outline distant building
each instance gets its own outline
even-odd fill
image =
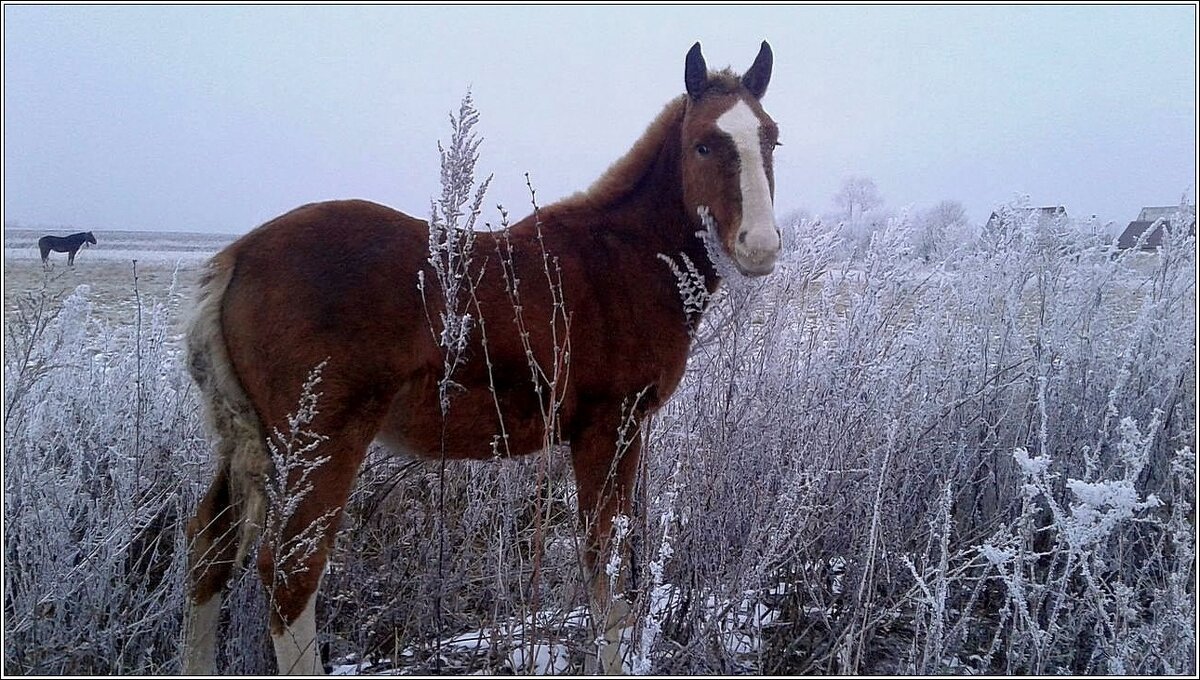
[[[988,231],[1007,231],[1009,227],[1020,224],[1030,219],[1035,212],[1037,213],[1037,224],[1038,228],[1053,227],[1061,223],[1065,224],[1067,217],[1066,209],[1062,206],[1049,206],[1045,207],[1033,207],[1007,208],[992,212],[984,228]]]
[[[1066,208],[1062,206],[1030,207],[1005,207],[992,212],[983,229],[983,234],[992,238],[1008,234],[1014,229],[1025,229],[1032,219],[1036,219],[1034,225],[1035,231],[1046,234],[1058,234],[1066,231],[1068,223]]]
[[[1143,207],[1135,221],[1147,221],[1152,222],[1160,218],[1168,218],[1173,217],[1180,209],[1177,204],[1172,206],[1148,207]]]
[[[1163,231],[1162,225],[1172,229],[1171,220],[1180,213],[1180,206],[1172,206],[1144,207],[1139,214],[1138,218],[1130,223],[1118,239],[1117,245],[1121,249],[1127,249],[1135,247],[1139,238],[1159,220],[1162,220],[1161,226],[1145,237],[1141,247],[1144,250],[1154,250],[1160,246],[1162,242]],[[1189,233],[1195,233],[1196,219],[1194,210],[1190,215],[1184,218],[1189,222],[1188,227]]]

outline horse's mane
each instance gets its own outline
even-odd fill
[[[669,134],[678,133],[687,107],[688,94],[671,99],[628,152],[609,167],[590,187],[563,200],[558,205],[567,208],[611,205],[630,193],[652,171]],[[717,72],[710,72],[708,83],[702,95],[734,93],[742,87],[739,76],[727,68]]]
[[[588,206],[602,206],[612,204],[631,192],[645,176],[651,172],[668,134],[679,129],[686,107],[687,95],[682,95],[670,101],[650,124],[628,152],[609,167],[590,187],[563,200],[558,205],[565,208],[574,208]]]

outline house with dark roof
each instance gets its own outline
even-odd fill
[[[1064,206],[1048,206],[1046,207],[1032,207],[1006,208],[992,212],[983,229],[988,232],[1006,231],[1010,228],[1026,222],[1036,216],[1036,224],[1039,229],[1050,229],[1057,232],[1060,227],[1066,226],[1067,214]]]
[[[981,233],[982,241],[994,243],[1012,238],[1023,238],[1022,233],[1032,233],[1037,240],[1055,240],[1070,229],[1066,210],[1064,206],[1028,207],[1004,206],[992,212]]]
[[[1181,214],[1180,206],[1169,206],[1144,207],[1139,214],[1138,218],[1130,223],[1118,238],[1117,246],[1121,249],[1127,249],[1135,247],[1139,240],[1148,229],[1155,227],[1153,231],[1147,235],[1141,245],[1141,250],[1155,250],[1162,244],[1163,228],[1172,229],[1171,221]],[[1191,234],[1195,234],[1196,218],[1194,210],[1189,215],[1185,215],[1183,219],[1189,222],[1187,229]]]

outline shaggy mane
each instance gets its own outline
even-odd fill
[[[680,95],[668,103],[626,154],[615,162],[587,189],[579,192],[561,201],[558,205],[566,207],[601,206],[611,204],[631,192],[642,178],[650,172],[669,133],[679,130],[686,109],[687,95]]]
[[[679,130],[687,105],[688,95],[683,94],[668,102],[660,113],[647,127],[645,131],[628,152],[609,167],[590,187],[563,200],[557,205],[568,208],[610,205],[634,190],[640,181],[650,173],[669,134]],[[734,93],[744,88],[739,77],[732,69],[727,68],[717,72],[710,72],[708,83],[701,97]]]

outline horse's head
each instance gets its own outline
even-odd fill
[[[88,231],[90,232],[86,232],[86,242],[92,244],[96,244],[97,242],[92,232]]]
[[[749,276],[765,275],[772,271],[781,246],[780,235],[775,221],[773,203],[774,192],[773,151],[778,142],[778,127],[760,104],[769,82],[772,68],[772,52],[765,40],[751,68],[740,78],[728,71],[709,73],[698,42],[690,49],[685,62],[685,82],[688,98],[682,126],[682,150],[681,169],[684,202],[689,212],[701,223],[705,213],[713,219],[721,247],[729,255],[740,272]]]

